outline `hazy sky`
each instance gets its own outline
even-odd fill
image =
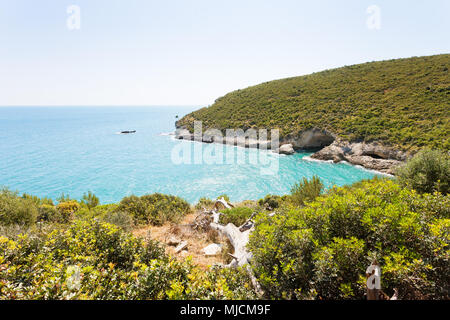
[[[0,105],[206,105],[230,91],[274,79],[300,75],[335,67],[370,61],[450,52],[450,0],[413,1],[409,0],[328,0],[269,0],[186,0],[180,1],[164,0],[0,0]],[[67,9],[72,4],[80,7],[80,29],[69,30]],[[366,10],[374,4],[381,10],[380,20]],[[372,16],[370,29],[366,22]]]

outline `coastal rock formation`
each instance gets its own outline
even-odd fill
[[[280,148],[276,151],[280,154],[290,155],[295,153],[294,149],[292,144],[284,144],[280,146]]]
[[[201,136],[197,136],[189,131],[183,127],[181,127],[176,129],[175,136],[176,139],[193,141],[197,141],[205,143],[214,143],[225,144],[234,146],[238,146],[248,148],[271,149],[271,140],[261,140],[239,135],[229,137],[220,135],[218,134],[214,135],[207,132]]]
[[[346,161],[355,165],[360,165],[366,168],[375,170],[389,174],[393,174],[394,169],[408,158],[408,154],[404,152],[396,150],[392,148],[384,146],[376,142],[367,143],[363,142],[357,142],[351,143],[347,141],[335,140],[332,144],[313,154],[311,158],[320,160],[337,162]]]
[[[288,135],[280,139],[280,147],[273,151],[280,154],[291,155],[295,153],[295,150],[323,148],[310,157],[319,160],[338,162],[345,161],[355,165],[389,174],[393,174],[395,168],[408,158],[408,154],[390,147],[385,146],[377,142],[351,142],[342,140],[329,131],[317,128],[312,128],[298,133]],[[197,137],[183,127],[177,129],[176,134],[176,139],[192,140],[201,141],[207,143],[220,143],[248,148],[258,148],[270,150],[271,146],[271,140],[256,140],[244,136],[226,137],[205,134],[202,136]]]

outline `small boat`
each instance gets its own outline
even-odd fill
[[[136,130],[132,130],[130,131],[122,131],[119,133],[124,134],[129,134],[136,133]]]

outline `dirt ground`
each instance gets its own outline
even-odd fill
[[[166,253],[177,259],[185,259],[190,255],[192,258],[192,262],[202,268],[206,269],[215,264],[224,264],[228,263],[230,258],[227,252],[232,253],[232,247],[226,238],[220,235],[215,230],[205,231],[201,231],[193,230],[190,225],[196,217],[197,213],[186,215],[179,224],[166,224],[162,226],[147,226],[135,229],[131,232],[136,236],[141,237],[146,237],[150,236],[150,238],[159,241],[165,245]],[[215,256],[206,256],[201,250],[212,243],[223,244],[222,252]],[[177,254],[175,252],[175,246],[168,245],[168,241],[172,236],[182,241],[188,241],[187,250],[184,250]]]

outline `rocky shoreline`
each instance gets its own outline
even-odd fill
[[[361,166],[365,168],[387,174],[394,174],[395,168],[404,162],[410,156],[406,153],[384,145],[378,142],[351,142],[340,139],[328,131],[317,128],[313,128],[296,134],[287,135],[280,140],[280,147],[272,151],[281,154],[290,155],[294,154],[297,150],[321,149],[310,156],[311,159],[337,162],[345,161],[351,164]],[[184,140],[197,141],[205,143],[218,143],[244,147],[247,148],[256,148],[270,150],[271,146],[271,141],[246,138],[245,136],[225,137],[206,134],[200,136],[196,136],[188,131],[183,127],[178,127],[175,133],[175,138]]]
[[[350,142],[337,139],[330,145],[325,147],[311,156],[312,159],[337,162],[346,161],[352,164],[361,166],[367,169],[375,170],[387,174],[394,174],[395,168],[404,162],[408,158],[408,154],[383,145],[377,142],[366,143],[364,142]]]

